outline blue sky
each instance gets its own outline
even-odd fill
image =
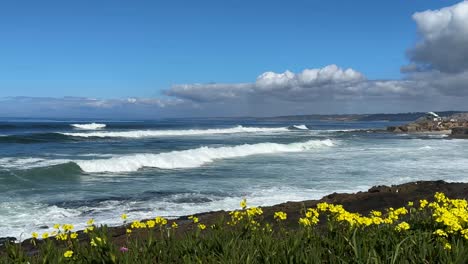
[[[174,85],[202,83],[223,83],[230,84],[254,82],[258,75],[269,71],[281,73],[287,70],[297,72],[311,68],[320,68],[333,64],[358,71],[370,80],[398,80],[406,76],[400,72],[400,67],[411,62],[405,54],[418,41],[417,26],[412,16],[416,12],[430,9],[434,10],[453,5],[461,1],[435,0],[352,1],[343,0],[315,1],[135,1],[100,0],[96,1],[1,1],[0,6],[0,97],[26,96],[31,97],[59,97],[69,96],[90,98],[113,99],[132,97],[145,98],[168,98],[166,91]]]

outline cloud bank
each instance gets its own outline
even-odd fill
[[[255,116],[318,113],[354,113],[418,111],[459,109],[468,110],[466,103],[468,96],[468,1],[466,0],[455,5],[436,10],[430,10],[415,13],[412,17],[418,29],[418,41],[407,50],[408,64],[401,67],[401,71],[404,75],[403,79],[387,80],[372,80],[356,69],[346,68],[333,64],[320,68],[311,68],[295,73],[287,70],[281,73],[271,72],[264,72],[251,81],[242,83],[212,83],[176,84],[165,91],[162,98],[101,99],[73,97],[59,98],[38,98],[24,97],[2,98],[0,110],[5,115],[29,116],[33,115],[56,116],[65,111],[70,116],[102,117],[145,118],[194,116]]]

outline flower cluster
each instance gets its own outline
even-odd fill
[[[229,213],[231,217],[231,221],[228,222],[228,224],[233,226],[238,224],[244,221],[246,221],[247,225],[251,226],[255,229],[260,225],[256,219],[256,218],[263,215],[263,211],[261,208],[257,207],[252,207],[248,208],[246,199],[244,199],[240,202],[241,210],[232,211]]]

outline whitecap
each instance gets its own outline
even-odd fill
[[[91,123],[87,124],[71,124],[71,126],[77,129],[88,130],[93,130],[102,129],[106,127],[106,124],[94,123]]]
[[[312,140],[304,142],[287,144],[269,143],[247,144],[214,148],[212,147],[203,147],[192,149],[155,154],[140,154],[128,155],[107,159],[85,160],[75,161],[84,172],[127,172],[136,171],[145,167],[151,167],[163,169],[169,169],[192,168],[199,167],[207,163],[210,163],[216,160],[243,157],[253,155],[282,153],[295,152],[300,152],[327,147],[333,146],[334,142],[328,139],[326,140]]]
[[[232,128],[214,129],[199,129],[177,130],[143,130],[121,131],[102,131],[82,133],[60,133],[68,136],[79,137],[98,137],[103,138],[108,137],[131,138],[158,137],[163,136],[187,136],[200,135],[223,134],[246,133],[278,132],[284,132],[289,130],[285,127],[278,127],[274,128],[268,127],[249,127],[237,126]]]

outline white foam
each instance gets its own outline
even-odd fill
[[[308,130],[307,126],[305,125],[294,125],[292,126],[296,129],[303,130]]]
[[[327,139],[322,141],[318,140],[311,140],[306,142],[286,144],[270,143],[247,144],[235,146],[221,147],[216,148],[208,147],[200,147],[200,148],[156,154],[139,154],[129,155],[107,159],[89,160],[84,160],[76,161],[83,171],[88,172],[127,172],[136,171],[144,167],[152,167],[164,169],[192,168],[201,166],[219,159],[224,159],[242,157],[253,155],[309,151],[307,150],[333,146],[334,144],[331,140]]]
[[[109,137],[132,138],[154,137],[169,136],[185,136],[200,135],[223,134],[246,133],[275,132],[283,132],[289,130],[285,127],[270,128],[266,127],[249,127],[237,126],[232,128],[216,129],[202,129],[174,130],[143,130],[121,131],[102,131],[82,133],[61,133],[68,136],[81,137],[102,137],[100,138]]]
[[[87,124],[71,124],[71,126],[78,129],[87,130],[93,130],[102,129],[106,127],[106,124],[94,123],[91,123]]]
[[[23,158],[5,157],[7,158],[0,158],[0,168],[15,169],[28,169],[35,168],[52,166],[62,164],[69,162],[70,162],[70,160],[62,159],[47,159],[31,157]]]
[[[95,219],[97,225],[104,224],[111,226],[121,225],[122,221],[119,216],[123,213],[128,213],[128,221],[146,219],[158,216],[162,216],[171,218],[211,211],[239,209],[239,203],[242,198],[247,198],[248,206],[268,206],[289,201],[300,201],[319,198],[333,191],[342,191],[338,189],[326,190],[297,188],[288,186],[267,188],[255,187],[251,188],[247,187],[245,195],[225,197],[214,197],[202,194],[181,194],[188,197],[197,196],[210,199],[211,201],[202,203],[190,202],[179,203],[174,201],[180,194],[163,199],[157,198],[141,201],[125,201],[107,200],[92,206],[85,205],[75,208],[66,208],[55,205],[49,205],[37,202],[28,201],[14,202],[0,202],[0,236],[12,236],[21,241],[30,237],[32,232],[44,233],[53,231],[52,226],[57,223],[62,224],[66,223],[73,224],[76,230],[84,229],[86,221],[91,218]]]

